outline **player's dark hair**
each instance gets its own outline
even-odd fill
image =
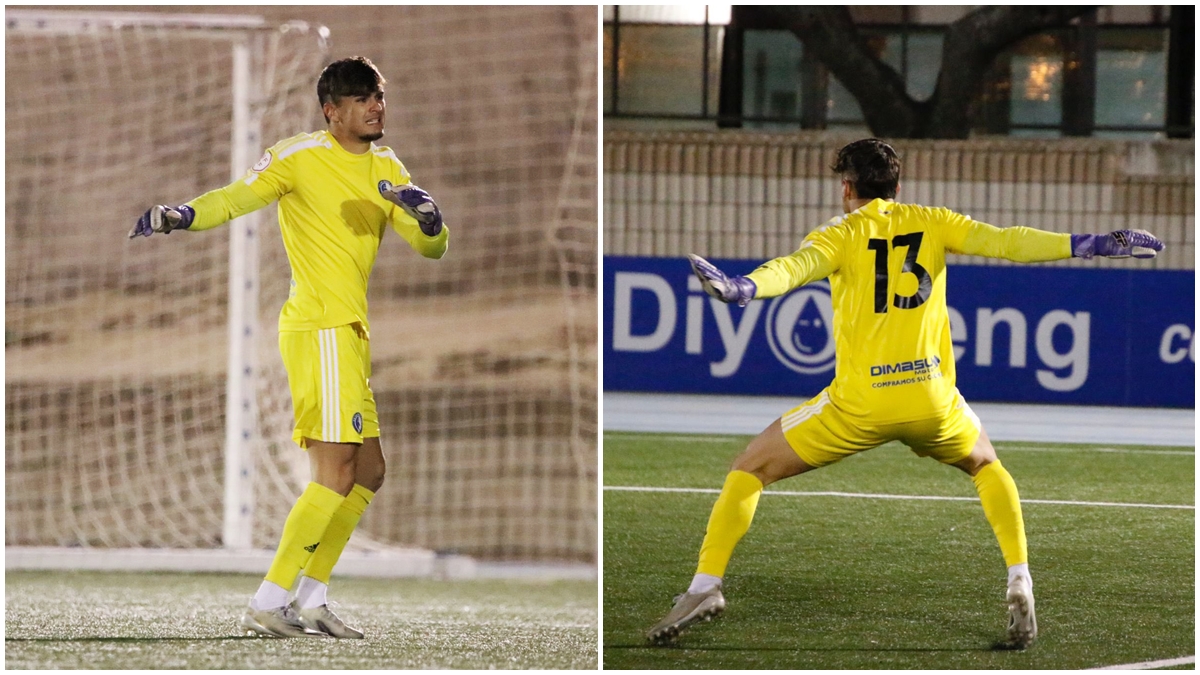
[[[319,103],[322,107],[328,102],[337,105],[340,99],[345,97],[368,96],[375,93],[386,81],[374,64],[367,57],[356,56],[332,62],[324,69],[318,79],[317,88]],[[330,119],[326,115],[326,123]]]
[[[891,146],[876,138],[869,138],[850,143],[839,150],[835,163],[831,167],[833,171],[852,184],[859,199],[893,199],[897,192],[900,174],[900,163],[897,153]]]

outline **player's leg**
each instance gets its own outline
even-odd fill
[[[289,602],[288,594],[299,573],[317,548],[326,529],[353,486],[355,457],[361,438],[349,430],[348,407],[357,407],[362,398],[345,400],[341,385],[345,362],[339,355],[337,329],[317,331],[286,331],[280,333],[280,347],[291,390],[296,424],[292,437],[309,452],[313,478],[293,506],[286,520],[273,561],[242,622],[244,627],[264,635],[295,636],[319,634],[304,628]]]
[[[1008,568],[1008,585],[1007,600],[1009,611],[1008,639],[1013,646],[1024,648],[1033,642],[1037,634],[1031,576],[1029,572],[1027,543],[1018,490],[1012,477],[999,460],[991,443],[978,418],[960,396],[958,405],[948,419],[942,421],[939,430],[924,443],[910,444],[918,454],[934,457],[965,472],[973,478],[986,517],[993,530]]]
[[[781,422],[777,419],[749,443],[747,447],[733,462],[718,498],[712,509],[700,552],[697,573],[688,592],[701,592],[719,584],[736,545],[749,529],[763,488],[777,481],[806,472],[813,468],[802,460],[790,446],[782,431]]]
[[[353,464],[353,475],[349,479],[352,485],[342,505],[334,515],[317,548],[306,565],[296,591],[295,606],[301,622],[308,627],[338,638],[360,639],[364,636],[360,630],[346,625],[328,606],[328,589],[332,572],[368,505],[382,485],[386,466],[379,438],[378,417],[373,394],[369,386],[370,365],[368,343],[362,331],[349,331],[344,335],[346,349],[355,351],[358,365],[353,366],[363,374],[361,388],[346,392],[346,396],[360,396],[362,403],[351,417],[353,430],[362,435],[362,443],[357,447]]]
[[[749,529],[764,485],[811,470],[790,447],[782,431],[780,420],[776,420],[757,436],[734,461],[717,500],[712,509],[701,548],[697,570],[687,591],[677,598],[671,611],[647,633],[650,642],[662,644],[671,641],[686,627],[699,621],[709,620],[724,610],[725,602],[721,587],[727,565],[737,544]]]
[[[712,510],[702,545],[696,573],[687,591],[677,599],[670,613],[648,632],[648,638],[655,643],[669,642],[684,628],[698,621],[709,619],[723,611],[725,603],[721,588],[727,565],[737,544],[749,529],[763,488],[775,482],[837,461],[843,457],[879,444],[867,439],[830,405],[827,393],[823,393],[785,414],[760,433],[734,461],[721,492]]]
[[[1008,580],[1006,597],[1009,613],[1007,636],[1010,645],[1020,648],[1028,647],[1036,639],[1037,629],[1032,580],[1028,567],[1027,542],[1018,490],[1013,478],[1000,462],[983,428],[969,456],[953,465],[971,475],[978,492],[985,515],[992,527],[1008,568]]]
[[[313,478],[293,506],[285,521],[279,544],[269,570],[251,601],[249,610],[243,620],[243,626],[258,633],[295,637],[310,635],[315,632],[305,628],[289,603],[288,594],[300,572],[319,545],[326,529],[344,501],[353,480],[353,464],[356,448],[353,444],[331,443],[305,439],[310,458]]]
[[[318,547],[305,567],[297,589],[295,603],[300,620],[306,626],[337,638],[360,639],[364,636],[361,630],[348,625],[328,607],[328,589],[333,569],[376,491],[382,486],[385,468],[385,462],[378,437],[367,437],[358,449],[355,465],[354,485],[342,505],[334,515]]]

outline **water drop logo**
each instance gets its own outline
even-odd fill
[[[827,280],[807,285],[771,302],[767,310],[766,331],[769,346],[777,359],[788,368],[802,374],[819,374],[830,370],[834,367],[835,343],[832,332],[833,308],[829,285]]]

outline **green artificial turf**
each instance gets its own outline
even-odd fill
[[[988,669],[993,668],[1082,668],[1194,656],[1195,508],[1043,503],[1038,500],[1194,506],[1194,449],[996,443],[1000,458],[1015,479],[1022,496],[1040,633],[1037,644],[1022,652],[995,649],[1005,634],[1005,566],[970,479],[958,470],[918,458],[899,445],[889,445],[769,487],[759,503],[753,526],[734,554],[725,581],[726,613],[714,621],[689,628],[673,647],[648,647],[643,633],[669,610],[673,596],[687,588],[715,493],[620,491],[619,486],[719,489],[730,463],[749,438],[609,433],[604,444],[604,668]],[[957,497],[965,500],[928,500],[776,494],[771,491]]]
[[[6,577],[5,620],[5,664],[8,669],[516,669],[595,669],[597,664],[596,582],[436,581],[431,580],[337,579],[330,596],[341,603],[334,611],[367,634],[365,640],[337,640],[325,638],[277,639],[246,637],[237,623],[259,579],[248,575],[50,572],[7,572]]]

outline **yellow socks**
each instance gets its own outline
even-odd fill
[[[999,461],[994,461],[983,468],[973,477],[985,514],[995,533],[1007,566],[1027,563],[1027,543],[1017,488],[1011,476]]]
[[[697,573],[722,577],[736,545],[749,529],[763,486],[757,477],[744,471],[734,470],[728,474],[721,493],[713,507],[701,549]]]
[[[334,514],[320,540],[320,545],[304,567],[304,576],[328,584],[333,569],[366,508],[373,498],[375,493],[357,483]]]
[[[326,530],[345,498],[337,492],[319,484],[310,482],[291,510],[284,526],[279,546],[265,580],[285,589],[290,589],[296,577],[317,548]]]

